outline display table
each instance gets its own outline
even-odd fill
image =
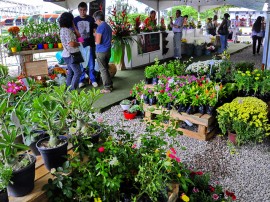
[[[33,50],[21,51],[12,53],[8,53],[8,56],[15,56],[19,58],[19,62],[20,66],[18,70],[19,72],[17,73],[24,73],[25,65],[24,63],[27,62],[32,62],[33,60],[33,55],[37,53],[43,53],[56,52],[64,50],[61,48],[54,48],[52,49],[45,49]]]

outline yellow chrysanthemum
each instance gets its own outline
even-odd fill
[[[190,200],[188,196],[184,194],[183,194],[179,197],[185,202],[189,202]]]

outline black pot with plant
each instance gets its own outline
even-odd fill
[[[35,166],[36,158],[32,155],[26,154],[22,154],[24,155],[19,155],[19,159],[18,160],[19,164],[21,164],[18,169],[19,170],[14,170],[11,177],[9,185],[7,186],[8,194],[8,195],[17,197],[24,196],[28,194],[32,191],[34,187],[35,171]]]

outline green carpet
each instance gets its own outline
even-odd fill
[[[105,94],[94,104],[94,107],[98,109],[101,112],[108,110],[111,106],[118,104],[122,100],[130,97],[129,93],[134,84],[139,82],[144,79],[144,70],[145,66],[141,67],[122,71],[118,71],[113,79],[113,84],[114,88],[112,92],[113,93]],[[240,43],[239,44],[229,43],[228,53],[232,54],[236,53],[250,46],[250,44],[246,44]],[[205,55],[198,57],[193,57],[192,61],[196,62],[197,61],[202,61],[212,59],[212,56],[208,56]],[[188,60],[190,57],[185,56],[184,55],[183,60]],[[99,89],[102,89],[102,83],[99,83]],[[85,87],[87,91],[87,89],[92,88],[89,85]],[[151,64],[147,64],[146,66],[150,65]],[[165,60],[168,61],[169,59]]]

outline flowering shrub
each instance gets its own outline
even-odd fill
[[[268,111],[268,107],[266,103],[259,99],[254,97],[239,97],[235,99],[230,103],[226,103],[217,109],[218,115],[217,117],[220,129],[221,129],[223,134],[226,134],[227,131],[236,132],[237,136],[237,142],[239,145],[250,141],[255,142],[262,142],[262,140],[270,134],[270,125],[268,122],[268,116],[267,118]]]
[[[13,26],[9,28],[8,31],[10,35],[15,36],[19,33],[20,29],[20,28],[16,26]]]
[[[134,30],[137,32],[135,33],[140,33],[140,28],[141,30],[140,26],[141,24],[140,15],[136,17],[135,19]]]
[[[114,63],[119,65],[123,57],[123,47],[125,50],[126,48],[128,61],[132,60],[131,59],[131,45],[129,45],[135,41],[131,36],[130,37],[132,31],[131,29],[131,25],[128,21],[127,13],[126,11],[127,7],[125,8],[121,11],[117,11],[115,6],[111,12],[112,17],[109,17],[109,23],[112,29],[113,39],[112,43],[112,47],[114,51]]]

